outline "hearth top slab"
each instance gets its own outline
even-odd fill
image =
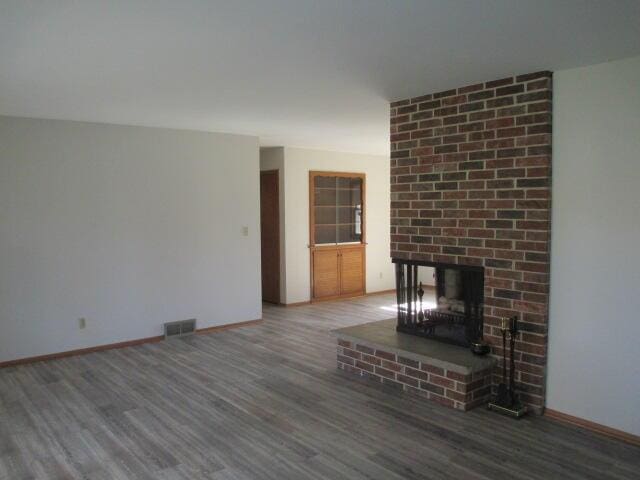
[[[394,353],[405,357],[466,375],[493,367],[497,361],[494,357],[474,355],[469,349],[432,340],[427,338],[396,332],[396,318],[332,330],[333,334],[338,338],[369,347]]]

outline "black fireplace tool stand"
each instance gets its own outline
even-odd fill
[[[514,355],[515,339],[518,333],[517,317],[503,318],[501,326],[503,350],[502,381],[498,386],[497,393],[488,406],[490,410],[513,417],[518,418],[524,415],[527,411],[526,406],[522,404],[515,390],[515,359]],[[507,332],[509,332],[510,354],[509,381],[507,385],[506,371],[507,373],[506,342]]]

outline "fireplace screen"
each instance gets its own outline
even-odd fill
[[[476,267],[394,259],[396,270],[397,316],[397,331],[426,337],[462,346],[469,346],[480,341],[482,337],[484,281],[484,268]]]

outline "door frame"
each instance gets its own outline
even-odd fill
[[[280,173],[278,169],[273,169],[271,170],[261,170],[260,173],[261,185],[262,183],[262,177],[275,174],[275,178],[277,207],[275,210],[275,217],[276,229],[275,233],[277,248],[277,300],[276,304],[281,304],[282,300],[281,279],[281,255],[280,214]],[[262,238],[263,230],[261,225],[261,283],[264,271],[262,267]],[[260,216],[262,222],[262,192],[260,192]],[[270,300],[265,300],[262,297],[262,301],[266,301],[272,303]],[[264,294],[264,288],[262,293]]]

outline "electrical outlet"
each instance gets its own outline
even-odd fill
[[[246,237],[249,235],[249,230],[248,226],[243,226],[242,229],[242,235]]]
[[[78,319],[79,328],[81,329],[85,329],[86,327],[86,318],[83,317]]]
[[[380,272],[379,274],[379,278],[382,279],[383,277],[383,272]]]

